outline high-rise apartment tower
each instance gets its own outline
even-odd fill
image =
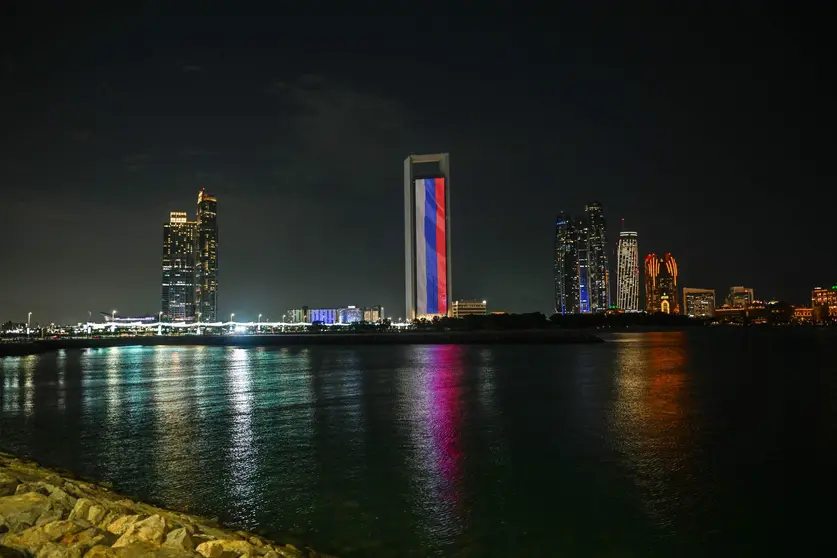
[[[638,259],[638,240],[636,232],[628,231],[622,231],[620,235],[617,246],[617,268],[616,303],[618,308],[624,311],[633,312],[640,310],[639,302],[640,282]]]
[[[217,214],[217,201],[215,197],[208,195],[203,188],[198,195],[197,217],[196,224],[196,296],[197,312],[202,322],[215,322],[217,318],[218,264],[218,237]]]

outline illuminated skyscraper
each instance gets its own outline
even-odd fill
[[[215,197],[208,195],[203,188],[199,193],[198,198],[196,233],[196,269],[195,273],[196,295],[196,309],[202,322],[215,322],[217,317],[218,261],[218,253],[217,201]]]
[[[638,262],[638,240],[636,232],[622,231],[617,246],[617,291],[616,302],[619,309],[626,311],[640,311],[639,300],[640,282]]]
[[[166,319],[177,321],[191,320],[195,315],[195,251],[196,223],[188,221],[186,212],[171,212],[169,223],[164,224],[162,264],[162,304],[161,311]]]
[[[650,254],[645,258],[646,292],[646,311],[650,313],[662,312],[668,314],[679,313],[679,305],[677,297],[677,281],[678,271],[676,261],[670,253],[666,253],[662,258],[654,254]]]
[[[605,223],[601,204],[595,202],[585,206],[585,213],[583,219],[575,219],[560,212],[556,221],[554,252],[554,276],[555,312],[562,314],[602,312],[609,308],[610,300],[609,267],[606,249]]]
[[[404,160],[405,246],[405,270],[406,316],[408,321],[449,315],[452,286],[450,248],[450,172],[449,153],[427,155],[411,155]],[[426,174],[413,172],[415,164],[434,165],[432,172]]]
[[[603,312],[609,308],[611,300],[609,274],[609,264],[606,246],[606,223],[603,213],[602,205],[596,201],[585,206],[585,233],[582,241],[586,244],[589,275],[589,312]]]
[[[561,212],[556,219],[556,226],[554,250],[554,286],[555,312],[559,314],[571,314],[579,312],[579,289],[577,228],[572,219]]]

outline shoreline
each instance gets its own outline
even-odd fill
[[[327,345],[403,345],[426,344],[510,344],[527,345],[604,343],[604,339],[589,333],[561,330],[508,330],[502,331],[401,332],[371,333],[297,333],[254,335],[199,335],[148,336],[101,338],[82,338],[28,341],[19,343],[0,343],[0,357],[11,356],[24,356],[46,353],[63,349],[79,349],[136,346],[178,346],[277,347]]]
[[[70,474],[41,466],[37,463],[0,451],[0,556],[7,558],[234,558],[242,556],[250,558],[334,558],[305,547],[301,549],[291,544],[279,544],[255,533],[222,526],[218,521],[145,503],[114,491],[100,483],[76,478]]]

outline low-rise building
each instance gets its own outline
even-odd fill
[[[700,318],[711,317],[715,315],[715,291],[711,289],[689,288],[683,288],[683,307],[686,315],[690,317]]]
[[[472,315],[487,315],[487,300],[455,300],[452,305],[452,312],[451,316],[454,318],[460,318]]]

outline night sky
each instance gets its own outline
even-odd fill
[[[171,210],[195,211],[197,191],[204,187],[219,198],[219,314],[278,319],[287,307],[383,304],[391,317],[404,315],[403,160],[408,153],[450,151],[453,298],[488,298],[490,310],[552,312],[554,218],[558,211],[581,212],[586,201],[602,202],[614,247],[622,219],[639,234],[640,254],[672,252],[680,265],[680,286],[716,288],[720,300],[730,285],[753,286],[757,295],[810,304],[811,286],[836,283],[834,204],[833,52],[824,34],[808,25],[825,14],[789,14],[758,3],[734,13],[636,3],[573,3],[587,8],[549,6],[543,13],[470,11],[460,5],[409,16],[341,14],[329,10],[303,15],[281,10],[191,8],[177,13],[148,8],[125,9],[119,1],[107,11],[85,13],[41,4],[34,14],[6,4],[0,13],[0,235],[0,319],[75,322],[115,307],[121,315],[154,314],[160,309],[162,226]]]

